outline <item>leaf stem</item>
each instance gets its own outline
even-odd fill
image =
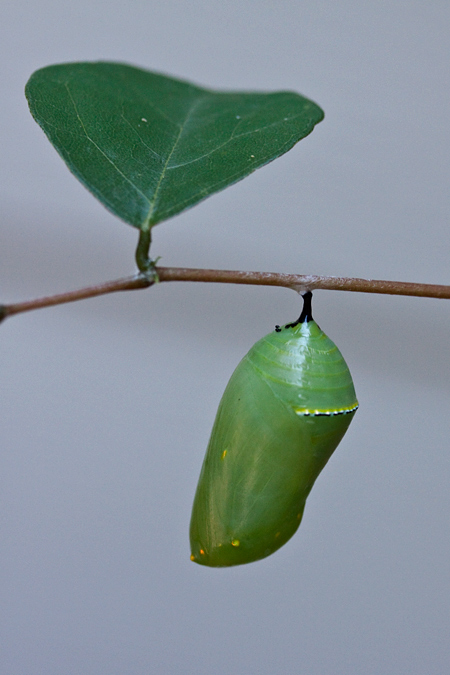
[[[311,290],[321,289],[434,298],[450,299],[450,285],[441,285],[353,278],[261,272],[253,272],[207,269],[164,267],[157,266],[153,268],[157,279],[148,277],[148,272],[64,293],[23,302],[0,305],[0,322],[6,317],[32,310],[81,300],[115,292],[147,288],[153,285],[158,278],[160,282],[177,281],[275,286],[290,288],[301,293]]]
[[[136,247],[135,258],[139,271],[152,282],[158,281],[158,278],[156,270],[156,260],[152,260],[150,257],[149,252],[151,244],[151,229],[149,227],[140,230],[137,248]]]

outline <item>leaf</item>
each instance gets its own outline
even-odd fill
[[[308,135],[323,118],[323,112],[316,104],[293,92],[260,93],[218,92],[198,87],[186,82],[127,65],[107,62],[52,65],[36,71],[27,82],[26,93],[31,113],[74,174],[108,209],[131,225],[144,230],[178,213],[243,178],[287,151],[298,141]]]

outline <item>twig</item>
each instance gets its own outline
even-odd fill
[[[249,272],[225,270],[161,267],[157,266],[155,270],[158,276],[159,282],[178,281],[276,286],[290,288],[300,292],[321,289],[434,298],[450,299],[450,285],[440,285],[340,277],[259,272]],[[36,309],[67,303],[120,291],[143,289],[153,285],[154,281],[142,274],[133,276],[69,292],[28,301],[0,306],[0,321],[9,316]]]
[[[154,283],[143,275],[133,275],[135,276],[120,279],[56,295],[39,298],[34,300],[5,305],[0,305],[0,321],[9,316],[36,309],[77,301],[111,293],[114,292],[147,288]]]
[[[299,292],[321,289],[411,296],[450,299],[450,285],[440,285],[355,278],[261,272],[247,272],[237,271],[160,267],[155,267],[160,281],[191,281],[215,283],[226,283],[277,286],[291,288]]]

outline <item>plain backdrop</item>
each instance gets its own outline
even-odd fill
[[[276,675],[439,675],[449,673],[450,596],[449,301],[317,291],[314,318],[342,350],[354,377],[360,408],[349,432],[313,488],[299,532],[286,546],[265,561],[230,569],[208,569],[189,562],[188,530],[191,503],[218,402],[234,366],[257,339],[300,314],[300,298],[292,290],[175,283],[20,315],[3,322],[0,332],[1,414],[0,491],[0,671],[2,675]],[[29,114],[22,89],[33,71],[50,63],[101,59],[127,62],[220,89],[295,90],[316,101],[325,111],[325,121],[290,152],[236,185],[156,228],[152,251],[162,264],[350,276],[450,284],[448,220],[449,208],[450,6],[447,0],[341,0],[242,0],[14,1],[2,1],[0,45],[0,204],[0,302],[19,301],[133,274],[137,231],[112,216],[74,179]]]

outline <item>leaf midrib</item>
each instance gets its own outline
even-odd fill
[[[146,218],[142,225],[142,230],[146,231],[150,229],[152,225],[151,220],[156,207],[157,200],[159,192],[167,171],[170,169],[169,164],[173,154],[175,151],[186,128],[194,113],[200,105],[206,99],[208,95],[206,94],[200,96],[191,107],[187,114],[185,119],[181,125],[179,131],[172,148],[165,162],[159,179],[154,192],[152,200],[150,202],[150,207]]]
[[[94,140],[89,134],[82,119],[75,101],[71,93],[69,86],[69,82],[65,82],[64,85],[67,91],[68,96],[73,106],[80,125],[87,139],[111,165],[123,179],[131,185],[136,192],[142,196],[149,205],[149,208],[146,216],[142,223],[141,228],[144,231],[148,231],[152,225],[152,217],[155,210],[159,193],[167,171],[174,167],[169,167],[170,161],[190,120],[198,108],[209,95],[205,94],[198,97],[187,112],[185,119],[179,126],[179,132],[169,153],[162,169],[161,174],[151,199],[125,174],[120,169],[98,144]],[[144,143],[145,146],[155,154],[155,151]],[[140,142],[143,142],[139,135]]]

